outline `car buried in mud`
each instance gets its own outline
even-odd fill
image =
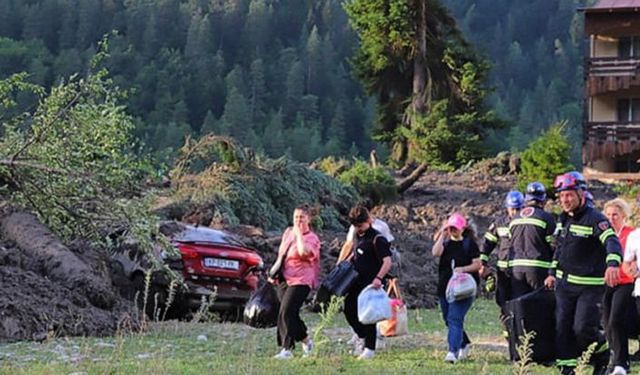
[[[250,248],[232,234],[226,231],[171,222],[161,225],[161,230],[180,255],[168,255],[164,250],[156,254],[159,259],[183,279],[183,285],[178,289],[174,300],[169,307],[168,317],[182,318],[206,305],[213,311],[218,312],[222,318],[233,319],[240,317],[244,305],[258,285],[259,273],[263,268],[263,260],[254,249]],[[165,304],[168,299],[170,278],[166,271],[159,270],[153,272],[148,283],[149,289],[146,304],[142,301],[146,286],[145,273],[152,263],[132,250],[118,252],[112,256],[112,267],[130,282],[128,296],[136,299],[139,306],[145,309],[149,317],[158,317],[158,312],[166,308]]]

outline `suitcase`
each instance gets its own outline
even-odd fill
[[[532,341],[532,361],[541,364],[552,364],[555,360],[555,296],[553,291],[541,288],[513,300],[507,301],[505,308],[506,312],[506,324],[509,334],[508,340],[510,356],[512,361],[516,361],[520,360],[519,356],[516,349],[521,344],[521,340],[524,336],[525,332],[536,332],[535,336]]]

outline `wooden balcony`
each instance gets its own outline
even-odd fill
[[[589,58],[586,62],[586,89],[589,96],[636,87],[640,87],[640,58],[636,57],[625,58],[613,57],[601,57],[599,58]]]
[[[640,122],[631,122],[627,123],[619,122],[588,122],[583,124],[583,160],[594,160],[606,158],[610,158],[631,153],[640,150]]]

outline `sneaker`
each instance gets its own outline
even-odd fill
[[[457,355],[458,360],[462,360],[463,359],[468,358],[468,357],[470,353],[470,345],[467,345],[459,350],[458,353],[458,357]]]
[[[450,363],[456,363],[458,359],[455,354],[456,353],[450,352],[449,351],[445,357],[444,361]]]
[[[356,356],[360,356],[363,352],[365,348],[364,347],[364,339],[362,339],[358,338],[354,344],[354,348],[352,352],[353,355]]]
[[[375,356],[375,352],[376,351],[365,348],[363,352],[358,357],[359,360],[369,360],[371,359]]]
[[[625,368],[621,366],[615,366],[613,370],[610,374],[613,375],[627,375],[627,372]]]
[[[314,344],[312,340],[310,339],[308,339],[308,343],[306,345],[303,341],[302,346],[303,354],[303,358],[306,358],[310,356],[311,355],[314,348]]]
[[[291,351],[286,349],[282,349],[279,353],[274,356],[273,358],[278,359],[289,359],[293,358],[293,355]]]

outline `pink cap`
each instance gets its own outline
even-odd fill
[[[466,226],[467,222],[464,216],[463,216],[459,213],[453,213],[448,219],[447,223],[447,227],[454,227],[459,230],[463,230]]]

